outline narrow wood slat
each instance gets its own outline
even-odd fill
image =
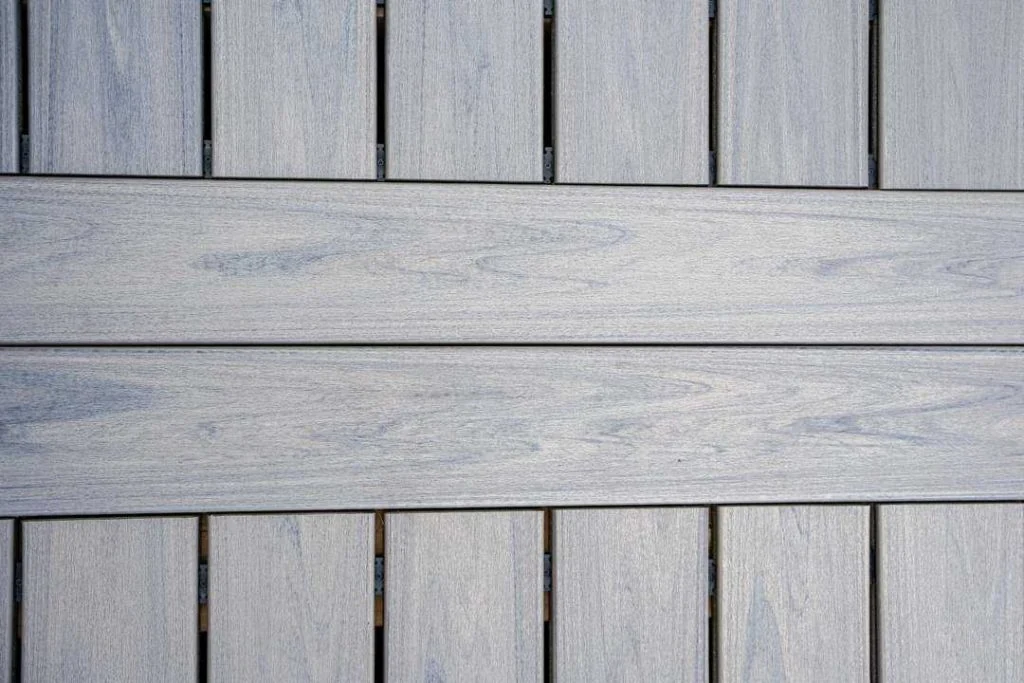
[[[393,179],[539,182],[543,177],[543,0],[502,0],[494,3],[477,0],[389,0],[387,7],[386,81],[387,85],[386,126],[387,176]]]
[[[23,522],[24,564],[21,665],[23,682],[127,683],[197,680],[197,572],[198,526],[196,518],[137,518],[42,521]]]
[[[374,674],[374,517],[370,514],[212,516],[210,523],[210,579],[209,676],[211,682],[372,681]]]
[[[735,681],[858,681],[866,683],[870,680],[869,508],[865,506],[781,506],[777,507],[725,507],[718,509],[717,540],[717,580],[718,680],[724,683]]]
[[[650,342],[1021,343],[1024,339],[1024,230],[1024,193],[871,193],[847,191],[390,184],[275,183],[23,178],[0,179],[0,321],[0,343],[386,342]]]
[[[20,60],[20,0],[0,0],[0,173],[18,173],[20,166],[20,136],[19,132],[21,67]]]
[[[879,680],[883,683],[893,681],[931,683],[970,681],[981,683],[1024,680],[1024,504],[958,504],[954,505],[886,505],[879,508],[879,605]]]
[[[719,0],[717,13],[719,70],[718,147],[718,183],[727,185],[866,186],[868,182],[868,0],[788,0],[784,2]]]
[[[1024,351],[1007,349],[517,348],[434,347],[366,349],[9,349],[0,351],[0,417],[7,426],[0,434],[0,516],[88,513],[607,505],[694,504],[745,502],[1018,499],[1024,497]]]
[[[386,519],[385,681],[530,681],[537,683],[543,679],[542,587],[542,511],[494,511],[484,512],[389,514]]]
[[[202,173],[202,83],[201,4],[195,0],[148,0],[144,2],[124,2],[120,0],[33,0],[28,4],[29,22],[30,169],[33,173],[174,176],[196,176]]]
[[[559,681],[708,681],[708,513],[706,508],[562,509],[554,511],[553,562],[553,677]]]
[[[0,519],[0,683],[10,683],[13,665],[12,654],[14,640],[13,605],[14,573],[14,524],[12,520]]]
[[[1024,39],[1024,4],[1018,0],[903,0],[880,3],[880,183],[885,188],[972,189],[1024,189]]]
[[[708,21],[706,0],[658,0],[643,2],[623,2],[619,0],[559,0],[555,34],[555,67],[557,103],[555,107],[557,182],[575,183],[700,184],[708,183]]]
[[[213,172],[215,176],[256,177],[356,178],[376,178],[376,3],[372,0],[301,0],[289,3],[268,3],[249,0],[218,0],[212,15],[213,37]]]

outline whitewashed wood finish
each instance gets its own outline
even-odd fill
[[[708,184],[708,120],[708,6],[706,0],[650,0],[643,2],[623,2],[619,0],[559,0],[555,22],[556,86],[555,126],[557,182],[573,183]]]
[[[19,126],[21,82],[19,14],[20,0],[0,0],[0,173],[18,173],[20,165],[20,141]],[[0,681],[4,674],[0,670]]]
[[[376,178],[376,2],[372,0],[301,0],[269,3],[262,0],[218,0],[212,14],[214,175],[239,177],[348,178]]]
[[[476,680],[498,683],[509,681],[539,683],[543,678],[542,582],[543,534],[543,513],[539,511],[480,511],[476,512],[404,513],[386,515],[385,650],[385,681],[451,681]]]
[[[751,0],[719,0],[717,4],[719,85],[717,179],[724,185],[867,186],[868,180],[868,52],[869,37],[868,0]]]
[[[543,177],[543,0],[389,0],[387,7],[386,58],[387,81],[386,128],[387,176],[391,179],[540,182]]]
[[[718,508],[717,526],[716,620],[718,635],[718,680],[722,682],[821,681],[867,683],[870,679],[870,583],[869,554],[870,515],[868,506],[762,506]]]
[[[889,505],[879,507],[878,651],[880,683],[899,682],[936,683],[966,681],[985,683],[1024,681],[1024,504],[958,504],[954,505]]]
[[[1024,4],[1018,0],[899,0],[880,3],[880,183],[885,188],[972,189],[1024,189]]]
[[[13,617],[14,609],[13,600],[14,578],[14,521],[0,519],[0,683],[10,683],[13,664],[12,659],[12,653],[14,638],[14,628]]]
[[[0,358],[0,516],[216,511],[676,504],[747,502],[1021,499],[1024,492],[1024,352],[1015,349],[575,348],[349,348],[313,349],[7,349]]]
[[[212,683],[373,681],[374,669],[374,514],[349,514],[213,516],[210,520],[209,678]]]
[[[201,4],[193,0],[148,0],[144,2],[125,2],[121,0],[33,0],[28,3],[29,25],[30,168],[33,173],[174,176],[196,176],[202,174],[202,81]]]
[[[559,509],[553,512],[553,677],[560,683],[610,681],[685,681],[704,682],[708,680],[708,513],[706,508]]]
[[[650,342],[1021,343],[1024,339],[1024,194],[928,193],[700,188],[437,185],[403,183],[201,182],[10,177],[0,180],[0,343],[178,342]]]
[[[123,683],[195,681],[197,673],[197,577],[198,523],[195,518],[136,518],[40,521],[23,522],[24,568],[21,656],[22,679],[25,683],[86,682]]]

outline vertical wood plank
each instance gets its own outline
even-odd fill
[[[202,98],[201,3],[196,0],[148,0],[144,2],[124,2],[120,0],[34,0],[28,4],[29,13],[31,169],[32,173],[173,176],[196,176],[202,173]]]
[[[387,7],[387,96],[386,117],[387,177],[414,180],[508,181],[537,182],[543,179],[543,0],[432,0],[389,0]]]
[[[889,681],[940,683],[944,681],[1003,682],[1024,680],[1024,504],[943,504],[939,505],[887,505],[879,507],[879,670],[881,683]]]
[[[218,0],[212,13],[213,31],[213,171],[215,176],[301,178],[376,178],[376,3],[372,0],[302,0],[286,3],[245,0]]]
[[[1016,0],[901,0],[880,3],[880,185],[886,188],[957,189],[1024,189],[1024,2]]]
[[[23,524],[23,595],[22,680],[27,683],[60,681],[117,683],[195,680],[197,672],[197,577],[198,525],[196,518],[133,518],[44,521],[28,521]]]
[[[557,102],[555,126],[557,181],[569,183],[702,184],[708,183],[708,0],[658,0],[626,3],[621,0],[559,0],[555,25]]]
[[[539,682],[543,676],[542,594],[542,511],[488,511],[482,512],[388,514],[386,519],[385,672],[387,681],[452,681],[463,680]]]
[[[717,17],[719,32],[718,182],[725,185],[866,186],[868,181],[868,0],[752,0],[719,0]]]
[[[708,676],[707,610],[708,514],[705,508],[562,509],[554,511],[553,590],[554,673],[557,681],[706,681]]]
[[[20,0],[0,0],[0,173],[18,173],[20,165],[20,141],[19,126],[21,69],[20,58],[20,15],[19,10]]]
[[[0,519],[0,683],[10,683],[12,670],[12,654],[14,634],[13,613],[14,561],[14,524],[12,520],[6,519]]]
[[[210,587],[209,674],[210,682],[371,681],[374,674],[373,592],[374,584],[373,514],[340,514],[215,516],[210,519]]]
[[[870,676],[869,594],[869,508],[865,506],[760,506],[720,508],[718,515],[717,592],[718,666],[719,681],[868,681]]]

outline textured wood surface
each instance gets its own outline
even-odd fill
[[[0,179],[0,321],[0,343],[139,342],[650,342],[1021,343],[1024,339],[1024,230],[1024,195],[1001,193],[871,193],[856,191],[453,185],[398,183],[278,183],[26,178]]]
[[[202,85],[201,4],[193,0],[148,0],[144,2],[125,2],[121,0],[33,0],[29,4],[29,77],[31,152],[30,168],[33,173],[174,176],[194,176],[202,174]]]
[[[19,127],[20,105],[20,83],[21,74],[20,55],[19,14],[20,0],[0,0],[0,173],[18,173],[20,164],[20,142]],[[0,681],[5,674],[0,670]]]
[[[553,555],[553,678],[561,683],[608,681],[693,681],[703,683],[708,680],[708,511],[702,508],[564,509],[554,511]]]
[[[372,0],[308,0],[269,3],[256,0],[218,0],[212,15],[214,176],[247,177],[376,178],[376,3]]]
[[[0,516],[89,513],[674,504],[749,502],[1017,499],[1024,497],[1024,352],[1009,349],[583,348],[351,348],[339,349],[7,349],[0,359]]]
[[[0,683],[10,683],[12,670],[12,651],[14,640],[14,627],[13,618],[14,610],[13,599],[14,577],[14,526],[13,521],[0,519]]]
[[[129,683],[197,680],[197,572],[198,524],[195,518],[136,518],[41,521],[23,522],[24,567],[21,668],[25,683],[77,682]]]
[[[531,681],[538,683],[543,679],[542,587],[542,511],[494,511],[486,512],[388,514],[386,520],[385,681]]]
[[[720,185],[866,186],[868,182],[868,0],[753,0],[717,0],[719,88],[717,171]]]
[[[557,182],[579,183],[708,184],[708,8],[706,0],[659,0],[626,3],[619,0],[559,0],[555,22],[556,86],[555,126]]]
[[[210,578],[209,678],[212,683],[366,681],[374,680],[374,515],[370,514],[349,514],[214,516],[210,520]]]
[[[930,683],[973,681],[978,683],[1024,681],[1024,504],[957,505],[896,505],[879,507],[878,647],[879,679],[882,683],[894,681]]]
[[[540,182],[543,177],[543,0],[506,0],[483,2],[476,0],[389,0],[387,7],[386,57],[387,83],[386,124],[387,177],[395,179]]]
[[[1024,189],[1024,39],[1024,4],[1018,0],[899,0],[880,3],[880,183],[885,188],[977,189]]]
[[[718,508],[717,523],[717,580],[718,680],[722,682],[797,681],[869,682],[870,676],[869,508],[865,506],[762,506]]]

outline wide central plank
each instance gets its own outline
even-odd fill
[[[331,183],[237,182],[9,178],[0,181],[0,343],[80,343],[425,342],[1024,343],[1024,194],[946,193],[875,193],[847,191]]]
[[[0,352],[0,516],[208,511],[676,504],[747,502],[1021,499],[1024,493],[1024,352],[1006,349],[586,348],[351,348],[336,349],[10,349]]]

